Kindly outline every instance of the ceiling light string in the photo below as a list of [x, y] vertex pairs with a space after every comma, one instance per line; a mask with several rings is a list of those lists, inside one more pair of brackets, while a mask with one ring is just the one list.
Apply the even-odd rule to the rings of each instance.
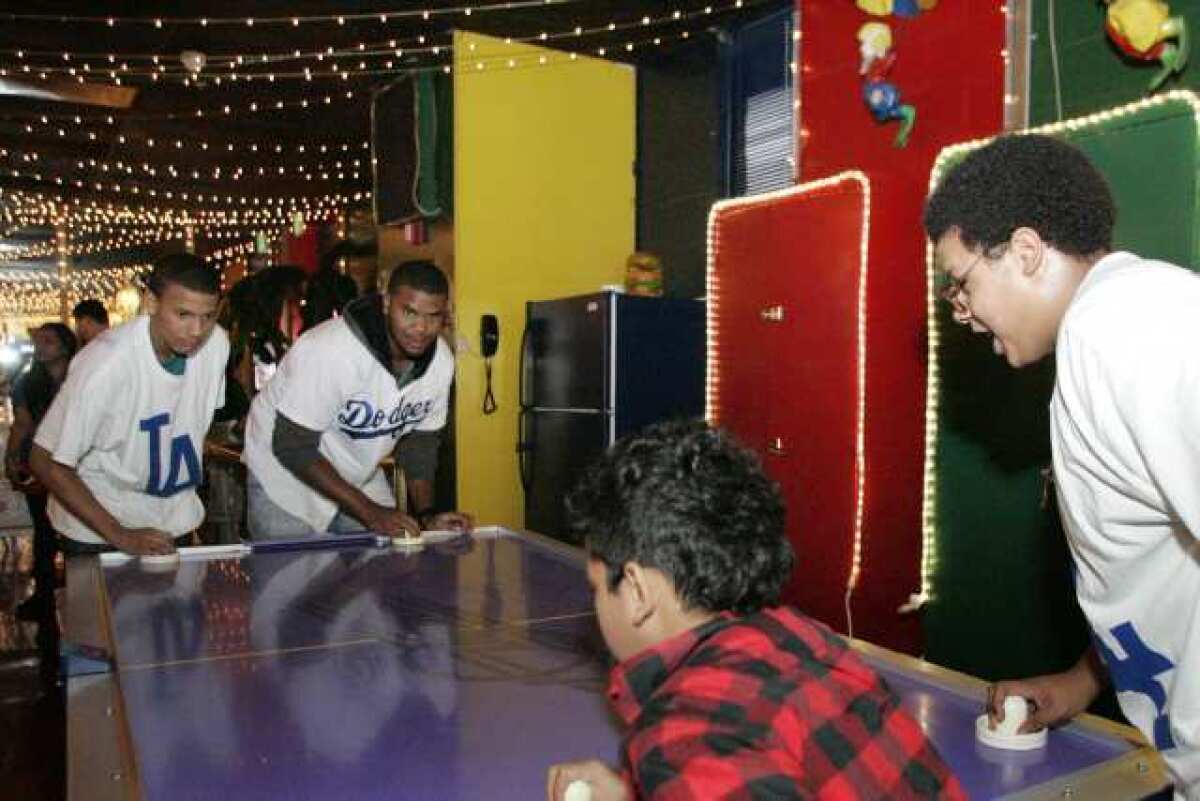
[[0, 19], [16, 22], [75, 22], [101, 25], [108, 27], [143, 25], [158, 28], [180, 25], [205, 27], [214, 26], [253, 27], [257, 25], [285, 25], [293, 27], [308, 23], [331, 23], [340, 26], [350, 23], [375, 21], [384, 24], [397, 20], [420, 18], [427, 21], [437, 17], [441, 17], [549, 7], [581, 3], [585, 0], [513, 0], [506, 2], [388, 10], [371, 12], [338, 13], [315, 15], [294, 15], [259, 17], [126, 17], [121, 16], [17, 13], [7, 12], [0, 15]]
[[[336, 76], [345, 82], [355, 77], [391, 76], [436, 68], [449, 72], [449, 65], [444, 62], [405, 66], [386, 61], [382, 68], [369, 66], [365, 61], [349, 66], [335, 62], [326, 69], [322, 66], [290, 71], [251, 71], [252, 66], [299, 58], [315, 59], [320, 63], [326, 58], [412, 58], [428, 54], [438, 57], [452, 54], [448, 43], [425, 45], [425, 36], [418, 36], [421, 46], [404, 48], [396, 38], [369, 47], [361, 42], [355, 48], [340, 49], [329, 46], [321, 50], [271, 54], [261, 52], [258, 56], [238, 54], [221, 64], [235, 70], [233, 74], [223, 76], [210, 71], [197, 76], [179, 67], [160, 64], [149, 70], [130, 70], [124, 61], [118, 69], [103, 68], [118, 86], [132, 77], [149, 77], [152, 83], [163, 77], [180, 76], [188, 86], [221, 85], [225, 82], [274, 82], [295, 79], [309, 81]], [[685, 24], [690, 21], [765, 4], [773, 0], [733, 0], [724, 4], [711, 4], [689, 11], [676, 10], [658, 17], [643, 15], [639, 18], [588, 27], [575, 25], [563, 30], [505, 38], [506, 43], [546, 44], [604, 34], [613, 34], [671, 24]], [[686, 31], [681, 34], [658, 35], [597, 47], [589, 51], [601, 56], [632, 51], [636, 45], [690, 38], [697, 31]], [[81, 78], [76, 67], [22, 65], [18, 68], [10, 64], [0, 67], [0, 77], [13, 70], [47, 78], [52, 74], [66, 73]], [[283, 102], [265, 100], [252, 103], [265, 109], [309, 108], [304, 102], [295, 107]], [[63, 60], [70, 61], [71, 53], [62, 53]], [[203, 110], [197, 109], [193, 115], [204, 116]], [[221, 113], [231, 113], [226, 106]], [[104, 77], [99, 71], [93, 77]]]
[[[181, 153], [193, 151], [215, 155], [241, 152], [287, 154], [314, 154], [325, 155], [370, 150], [370, 141], [311, 141], [285, 145], [254, 140], [226, 141], [217, 142], [205, 139], [183, 138], [167, 135], [147, 136], [122, 133], [116, 135], [116, 142], [124, 146], [134, 146], [154, 150], [173, 150]], [[47, 129], [51, 135], [61, 131], [60, 140], [75, 141], [81, 138], [93, 142], [111, 136], [112, 132], [81, 127], [85, 119], [78, 115], [10, 115], [0, 114], [0, 125], [10, 121], [26, 134], [34, 134], [40, 129]], [[116, 126], [110, 117], [107, 124]]]
[[[392, 37], [388, 39], [343, 46], [328, 45], [312, 49], [292, 49], [254, 53], [238, 52], [206, 53], [204, 76], [215, 75], [215, 68], [244, 69], [301, 60], [318, 60], [361, 57], [381, 58], [430, 53], [436, 55], [450, 48], [450, 38], [430, 45], [427, 34], [417, 34], [405, 39]], [[717, 4], [710, 3], [689, 10], [676, 9], [661, 15], [639, 15], [591, 25], [571, 24], [560, 30], [517, 36], [503, 37], [507, 43], [518, 42], [531, 43], [573, 39], [688, 22], [731, 11], [755, 7], [774, 0], [731, 1]], [[49, 58], [55, 63], [42, 65], [21, 65], [31, 70], [41, 69], [65, 72], [74, 65], [91, 60], [107, 62], [108, 66], [88, 66], [99, 71], [108, 71], [120, 61], [117, 71], [123, 74], [160, 74], [193, 73], [181, 63], [175, 64], [170, 57], [156, 53], [77, 52], [50, 50], [0, 49], [0, 54], [16, 55], [21, 61], [34, 56]], [[150, 61], [149, 69], [128, 68], [132, 61]], [[253, 73], [258, 77], [266, 78], [266, 73]], [[292, 77], [303, 72], [291, 72]]]
[[37, 162], [49, 170], [55, 165], [61, 168], [65, 164], [74, 164], [73, 173], [98, 171], [105, 173], [116, 173], [131, 177], [158, 178], [160, 171], [173, 180], [188, 176], [195, 181], [233, 182], [263, 180], [277, 180], [283, 178], [328, 181], [360, 181], [364, 179], [364, 158], [357, 158], [327, 162], [285, 164], [273, 163], [241, 164], [222, 163], [190, 164], [181, 166], [173, 163], [142, 161], [135, 163], [122, 160], [111, 162], [93, 159], [81, 159], [63, 154], [46, 155], [38, 151], [0, 148], [0, 158], [23, 163]]
[[287, 220], [298, 213], [304, 215], [327, 215], [369, 198], [339, 194], [332, 196], [291, 198], [286, 207], [281, 203], [267, 207], [233, 208], [188, 208], [140, 205], [107, 203], [102, 205], [92, 198], [73, 198], [69, 202], [61, 196], [53, 197], [0, 188], [0, 212], [8, 222], [20, 218], [24, 222], [34, 219], [49, 223], [65, 215], [85, 223], [137, 221], [159, 224], [225, 225], [261, 223]]

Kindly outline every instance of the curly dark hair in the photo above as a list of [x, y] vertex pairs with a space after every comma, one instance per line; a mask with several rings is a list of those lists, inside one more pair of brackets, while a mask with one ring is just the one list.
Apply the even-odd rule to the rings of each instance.
[[1116, 208], [1106, 179], [1079, 149], [1064, 141], [1044, 135], [1020, 134], [1002, 136], [974, 151], [949, 170], [928, 199], [924, 211], [924, 226], [931, 240], [936, 243], [952, 228], [956, 228], [963, 244], [972, 251], [979, 246], [985, 253], [1008, 241], [1015, 229], [1025, 226], [1036, 230], [1043, 240], [1068, 256], [1094, 256], [1111, 250]]
[[776, 604], [794, 563], [793, 551], [784, 533], [784, 507], [777, 485], [764, 474], [756, 456], [724, 431], [714, 430], [701, 422], [658, 423], [624, 439], [591, 466], [567, 500], [568, 519], [573, 530], [581, 536], [590, 554], [606, 565], [609, 589], [614, 591], [628, 562], [656, 568], [669, 576], [686, 608], [747, 613]]
[[231, 360], [241, 359], [243, 349], [247, 347], [264, 363], [275, 363], [291, 345], [291, 339], [280, 328], [280, 319], [287, 300], [299, 301], [304, 295], [308, 277], [301, 268], [293, 265], [274, 265], [245, 277], [232, 287], [227, 296], [228, 301], [219, 320], [229, 331], [232, 339]]

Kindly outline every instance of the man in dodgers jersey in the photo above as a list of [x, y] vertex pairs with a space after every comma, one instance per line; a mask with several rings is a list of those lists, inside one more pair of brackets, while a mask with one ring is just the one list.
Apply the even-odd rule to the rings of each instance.
[[202, 480], [202, 442], [224, 395], [224, 371], [229, 352], [228, 337], [215, 323], [220, 287], [219, 273], [201, 259], [186, 253], [159, 258], [148, 281], [148, 315], [140, 316], [97, 339], [74, 359], [65, 381], [37, 431], [30, 460], [32, 470], [50, 493], [49, 516], [56, 530], [65, 536], [67, 553], [103, 550], [111, 546], [132, 554], [164, 554], [174, 551], [173, 539], [193, 531], [202, 521], [205, 510], [194, 489]]
[[1007, 695], [1024, 696], [1036, 706], [1022, 730], [1031, 730], [1073, 717], [1090, 705], [1105, 681], [1112, 681], [1124, 713], [1161, 752], [1173, 776], [1177, 798], [1200, 799], [1200, 363], [1194, 350], [1200, 339], [1200, 276], [1176, 266], [1110, 250], [1116, 208], [1105, 180], [1083, 154], [1069, 144], [1043, 135], [1004, 136], [971, 154], [950, 171], [927, 202], [924, 222], [947, 282], [941, 295], [952, 304], [956, 321], [992, 338], [994, 351], [1016, 368], [1056, 355], [1056, 383], [1050, 407], [1053, 464], [1061, 517], [1074, 561], [1076, 595], [1092, 629], [1093, 646], [1064, 673], [996, 684], [989, 701], [993, 718], [1001, 720]]
[[[253, 538], [299, 537], [367, 529], [390, 535], [418, 536], [422, 529], [471, 528], [469, 515], [434, 509], [433, 485], [440, 431], [445, 425], [455, 360], [449, 347], [439, 336], [446, 321], [449, 289], [445, 275], [429, 261], [402, 263], [390, 274], [386, 294], [365, 296], [347, 306], [342, 317], [331, 319], [301, 336], [282, 360], [276, 373], [254, 400], [249, 414], [243, 459], [248, 468], [249, 529]], [[393, 450], [404, 469], [414, 516], [395, 508], [395, 498], [378, 465]]]

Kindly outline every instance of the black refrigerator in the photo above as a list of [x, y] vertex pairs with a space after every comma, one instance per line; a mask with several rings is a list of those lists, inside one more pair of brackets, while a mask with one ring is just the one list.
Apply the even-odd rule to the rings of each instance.
[[522, 342], [520, 376], [520, 414], [518, 450], [524, 495], [525, 529], [567, 541], [573, 540], [565, 524], [564, 499], [585, 468], [616, 440], [653, 422], [676, 418], [698, 418], [703, 415], [705, 367], [705, 313], [702, 301], [630, 296], [614, 292], [602, 293], [527, 303], [527, 320]]

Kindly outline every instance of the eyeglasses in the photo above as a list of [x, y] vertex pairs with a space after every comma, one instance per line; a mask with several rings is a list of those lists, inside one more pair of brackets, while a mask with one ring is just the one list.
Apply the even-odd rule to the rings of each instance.
[[980, 253], [960, 276], [956, 278], [947, 272], [943, 273], [943, 284], [937, 291], [939, 297], [943, 300], [952, 304], [956, 302], [965, 289], [967, 279], [972, 270], [983, 260], [988, 257], [986, 253]]

